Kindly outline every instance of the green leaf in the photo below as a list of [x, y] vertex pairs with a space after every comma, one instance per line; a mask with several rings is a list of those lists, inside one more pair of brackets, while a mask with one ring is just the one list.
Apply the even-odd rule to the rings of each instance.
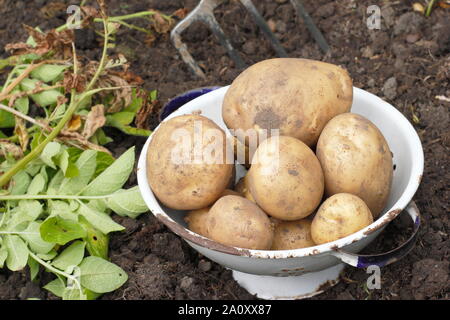
[[84, 228], [78, 223], [72, 220], [64, 219], [60, 217], [56, 216], [57, 217], [51, 217], [47, 219], [41, 224], [40, 229], [40, 233], [43, 240], [49, 242], [64, 245], [70, 241], [80, 238], [84, 238], [86, 236], [86, 232]]
[[81, 215], [98, 230], [107, 235], [109, 232], [120, 231], [124, 230], [125, 228], [119, 224], [113, 221], [111, 217], [104, 213], [91, 208], [85, 204], [81, 204], [77, 212]]
[[28, 114], [29, 108], [29, 100], [27, 96], [26, 96], [19, 98], [14, 101], [14, 107], [18, 110], [24, 114]]
[[64, 173], [60, 170], [53, 176], [48, 185], [47, 192], [47, 194], [56, 194], [59, 189], [64, 178]]
[[61, 270], [65, 270], [71, 266], [76, 266], [80, 264], [83, 259], [85, 250], [86, 242], [78, 240], [74, 242], [61, 253], [57, 258], [53, 260], [52, 265]]
[[35, 69], [31, 72], [31, 77], [40, 80], [44, 82], [50, 82], [55, 80], [62, 74], [64, 70], [68, 68], [67, 66], [59, 65], [45, 64]]
[[123, 125], [119, 125], [117, 126], [113, 126], [115, 127], [124, 133], [128, 135], [138, 136], [149, 137], [152, 132], [152, 131], [144, 129], [136, 128], [131, 126]]
[[8, 268], [12, 271], [17, 271], [22, 269], [27, 265], [29, 251], [25, 243], [19, 236], [15, 235], [5, 235], [4, 240], [5, 238], [5, 243], [8, 253], [6, 260], [6, 264]]
[[152, 101], [152, 102], [156, 100], [157, 100], [158, 91], [156, 90], [152, 90], [149, 94], [150, 101]]
[[54, 169], [56, 169], [56, 166], [54, 161], [53, 158], [54, 157], [59, 154], [61, 150], [61, 146], [59, 143], [55, 142], [49, 142], [45, 147], [41, 154], [40, 153], [40, 158], [45, 164]]
[[54, 249], [51, 250], [51, 251], [45, 254], [39, 254], [38, 252], [37, 256], [41, 259], [47, 261], [51, 260], [57, 256], [58, 252]]
[[138, 187], [136, 186], [127, 190], [120, 190], [116, 192], [112, 197], [108, 197], [107, 204], [109, 208], [119, 215], [123, 216], [127, 216], [133, 218], [137, 218], [141, 214], [148, 211], [148, 207], [144, 201]]
[[27, 194], [30, 195], [36, 195], [45, 190], [45, 186], [46, 184], [45, 177], [41, 174], [43, 173], [38, 173], [40, 174], [35, 175], [30, 184], [27, 190]]
[[58, 278], [56, 278], [56, 279], [46, 284], [43, 288], [49, 291], [55, 295], [56, 296], [62, 298], [64, 290], [66, 287], [65, 283], [62, 279]]
[[92, 291], [99, 293], [104, 293], [113, 291], [119, 288], [127, 281], [128, 277], [124, 270], [120, 268], [120, 267], [101, 258], [93, 256], [89, 256], [82, 261], [79, 267], [81, 272], [80, 280], [82, 286]]
[[76, 213], [74, 213], [67, 202], [59, 200], [52, 200], [50, 201], [49, 202], [49, 207], [50, 217], [58, 216], [64, 219], [71, 220], [75, 221], [76, 223], [78, 221], [78, 217]]
[[24, 231], [28, 233], [20, 234], [20, 235], [26, 242], [27, 240], [28, 245], [33, 252], [42, 254], [46, 254], [51, 251], [54, 247], [56, 243], [45, 241], [41, 236], [40, 231], [41, 223], [36, 222], [32, 220]]
[[95, 178], [109, 167], [115, 160], [113, 156], [107, 153], [103, 152], [99, 152], [98, 151], [96, 160], [97, 164], [95, 172], [93, 178]]
[[8, 254], [8, 252], [5, 246], [0, 246], [0, 269], [4, 267], [4, 264], [7, 258]]
[[39, 263], [30, 256], [28, 259], [28, 265], [30, 272], [30, 280], [33, 281], [36, 277], [39, 271], [40, 266]]
[[110, 166], [92, 181], [82, 190], [81, 194], [88, 196], [105, 195], [110, 194], [116, 191], [122, 187], [127, 180], [134, 167], [134, 162], [135, 158], [134, 147], [132, 147], [123, 154]]
[[34, 150], [45, 138], [45, 136], [40, 131], [35, 133], [32, 136], [32, 140], [30, 144], [31, 150]]
[[13, 176], [11, 185], [12, 187], [11, 191], [11, 195], [20, 195], [25, 194], [31, 182], [31, 178], [25, 171], [21, 170], [17, 174]]
[[29, 221], [33, 221], [37, 219], [43, 211], [42, 205], [39, 201], [35, 200], [31, 200], [23, 199], [19, 201], [18, 207], [21, 211], [25, 213], [30, 217], [33, 219]]
[[[55, 89], [47, 90], [36, 94], [32, 94], [31, 97], [34, 102], [40, 106], [43, 107], [49, 106], [57, 103], [57, 99], [63, 95], [59, 90]], [[22, 90], [27, 91], [35, 89], [36, 86], [39, 81], [40, 80], [26, 78], [22, 80], [21, 85]], [[43, 88], [48, 87], [47, 85], [43, 84], [42, 85]]]
[[129, 125], [134, 120], [135, 114], [134, 112], [130, 112], [122, 111], [123, 112], [118, 112], [107, 116], [107, 124], [110, 123], [117, 123], [121, 125]]
[[76, 177], [79, 173], [79, 171], [74, 161], [70, 156], [69, 152], [65, 149], [60, 155], [57, 161], [57, 164], [61, 169], [64, 174], [64, 177], [69, 178]]
[[113, 141], [113, 139], [107, 136], [106, 135], [102, 128], [99, 128], [95, 133], [92, 138], [92, 142], [96, 143], [100, 145], [104, 145], [108, 143]]
[[100, 231], [92, 226], [83, 216], [79, 216], [79, 221], [83, 226], [86, 229], [87, 235], [84, 239], [86, 242], [86, 248], [90, 255], [100, 257], [104, 259], [108, 259], [109, 240], [109, 236], [104, 234]]
[[66, 287], [63, 292], [62, 297], [63, 300], [87, 300], [87, 297], [83, 290], [79, 290], [78, 288], [74, 287], [71, 288], [67, 287]]
[[71, 195], [79, 193], [88, 184], [95, 172], [96, 166], [97, 151], [91, 150], [85, 150], [78, 159], [75, 164], [78, 169], [79, 174], [77, 176], [70, 178], [65, 178], [62, 182], [59, 191], [60, 194], [64, 194]]
[[4, 110], [0, 110], [0, 128], [11, 128], [15, 126], [15, 120], [13, 114], [10, 113]]

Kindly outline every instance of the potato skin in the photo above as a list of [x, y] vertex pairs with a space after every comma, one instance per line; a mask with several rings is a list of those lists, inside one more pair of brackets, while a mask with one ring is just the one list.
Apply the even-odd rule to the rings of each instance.
[[[212, 129], [216, 130], [218, 136], [222, 136], [224, 158], [226, 154], [226, 139], [224, 131], [208, 118], [198, 115], [183, 115], [171, 119], [162, 123], [160, 127], [154, 132], [147, 154], [147, 176], [151, 189], [162, 203], [168, 207], [180, 210], [192, 210], [204, 208], [214, 203], [225, 189], [231, 178], [234, 165], [223, 159], [222, 164], [212, 163], [206, 163], [203, 158], [199, 164], [191, 163], [178, 163], [172, 159], [172, 151], [180, 149], [180, 140], [173, 137], [176, 132], [180, 133], [177, 129], [184, 130], [181, 138], [189, 138], [195, 142], [194, 133], [195, 123], [201, 124], [203, 132]], [[202, 138], [202, 147], [207, 146], [211, 139], [204, 134]], [[190, 157], [194, 160], [194, 148], [190, 148]]]
[[322, 166], [325, 178], [325, 192], [327, 196], [339, 193], [350, 193], [362, 198], [372, 212], [375, 220], [386, 205], [390, 192], [393, 174], [392, 156], [388, 144], [379, 129], [371, 122], [362, 116], [351, 113], [346, 113], [333, 118], [325, 127], [318, 141], [316, 152], [318, 158]]
[[[207, 218], [209, 211], [211, 207], [210, 206], [200, 209], [192, 210], [186, 213], [184, 219], [188, 225], [188, 229], [198, 234], [208, 237], [207, 226]], [[234, 191], [229, 189], [225, 189], [221, 196], [222, 197], [227, 195], [231, 195], [240, 196], [240, 194]]]
[[313, 241], [317, 244], [321, 244], [337, 240], [343, 238], [356, 232], [371, 224], [373, 222], [373, 218], [369, 208], [362, 199], [354, 195], [346, 193], [340, 193], [332, 196], [323, 202], [313, 220], [311, 226], [311, 234]]
[[221, 198], [213, 205], [208, 214], [207, 231], [209, 238], [222, 244], [242, 248], [260, 250], [270, 250], [273, 240], [273, 226], [268, 217], [256, 204], [240, 196], [229, 195]]
[[225, 124], [231, 129], [257, 129], [280, 129], [279, 134], [295, 137], [299, 139], [309, 146], [315, 145], [320, 134], [326, 123], [335, 116], [350, 110], [353, 97], [352, 81], [346, 70], [332, 64], [314, 60], [291, 58], [278, 58], [261, 61], [251, 66], [242, 72], [232, 83], [225, 95], [222, 108], [222, 113]]
[[[291, 221], [300, 219], [309, 215], [319, 206], [324, 190], [324, 178], [320, 164], [312, 150], [305, 144], [299, 140], [288, 136], [270, 137], [261, 143], [254, 155], [252, 165], [248, 174], [248, 187], [257, 204], [269, 215], [278, 219]], [[271, 148], [277, 148], [277, 139], [279, 152], [272, 152]]]
[[316, 246], [311, 236], [311, 219], [302, 219], [301, 220], [291, 221], [280, 221], [275, 224], [274, 235], [274, 239], [272, 245], [272, 250], [287, 250], [303, 248], [314, 246]]
[[247, 172], [246, 176], [242, 177], [238, 182], [235, 187], [235, 191], [240, 195], [253, 202], [256, 203], [255, 199], [253, 197], [248, 188], [248, 184], [247, 180], [248, 180], [249, 175]]

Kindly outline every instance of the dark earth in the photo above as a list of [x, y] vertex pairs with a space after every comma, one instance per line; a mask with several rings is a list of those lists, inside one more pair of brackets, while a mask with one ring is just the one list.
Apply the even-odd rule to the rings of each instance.
[[[369, 276], [365, 270], [347, 267], [339, 284], [312, 299], [449, 299], [450, 280], [449, 275], [450, 233], [449, 212], [450, 182], [449, 163], [450, 133], [449, 104], [435, 96], [450, 97], [450, 9], [436, 8], [428, 18], [412, 10], [413, 1], [346, 1], [312, 0], [303, 1], [306, 8], [323, 33], [332, 48], [326, 56], [322, 53], [287, 0], [262, 0], [253, 2], [273, 28], [290, 57], [299, 57], [326, 61], [345, 67], [353, 77], [354, 85], [374, 93], [392, 104], [410, 120], [419, 134], [425, 152], [425, 169], [422, 182], [414, 198], [421, 212], [423, 221], [415, 248], [402, 260], [381, 269], [381, 289], [367, 290], [366, 281]], [[232, 280], [231, 272], [201, 256], [148, 213], [136, 220], [120, 218], [115, 219], [126, 227], [126, 232], [112, 235], [110, 250], [111, 260], [121, 266], [129, 274], [129, 281], [117, 291], [104, 295], [102, 299], [255, 299]], [[145, 35], [136, 31], [124, 30], [120, 32], [115, 51], [123, 53], [131, 63], [133, 71], [144, 79], [146, 89], [157, 89], [161, 103], [187, 90], [202, 86], [227, 85], [242, 71], [237, 69], [209, 30], [201, 24], [195, 24], [184, 33], [184, 41], [207, 74], [207, 80], [200, 80], [194, 77], [182, 61], [166, 35], [159, 35], [151, 47], [145, 44]], [[245, 9], [235, 0], [229, 0], [215, 10], [216, 17], [247, 64], [276, 56], [272, 48]], [[8, 43], [26, 40], [26, 35], [21, 26], [23, 22], [46, 30], [63, 24], [66, 18], [65, 9], [46, 16], [40, 8], [59, 1], [36, 0], [32, 1], [0, 0], [0, 56], [5, 57], [4, 46]], [[27, 270], [13, 273], [0, 270], [0, 299], [57, 298], [39, 288], [50, 280], [49, 275], [42, 271], [37, 283], [30, 282]], [[198, 0], [130, 0], [126, 1], [108, 0], [109, 15], [118, 15], [156, 8], [169, 15], [179, 8], [193, 9]], [[409, 237], [412, 229], [404, 212], [400, 217], [393, 221], [364, 252], [377, 253], [391, 250]], [[100, 56], [99, 45], [92, 32], [77, 33], [77, 46], [80, 53], [97, 60]], [[145, 140], [110, 131], [115, 141], [106, 146], [119, 155], [132, 145], [136, 145], [138, 155]], [[381, 30], [369, 30], [366, 25], [368, 6], [375, 3], [382, 8]], [[157, 113], [148, 119], [152, 127], [157, 125]], [[136, 178], [134, 174], [128, 183], [135, 186]]]

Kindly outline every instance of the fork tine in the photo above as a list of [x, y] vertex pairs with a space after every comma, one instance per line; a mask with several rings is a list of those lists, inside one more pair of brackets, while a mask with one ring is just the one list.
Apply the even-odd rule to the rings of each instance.
[[264, 19], [258, 11], [251, 0], [240, 0], [241, 2], [251, 14], [256, 23], [262, 30], [265, 34], [271, 43], [279, 57], [288, 57], [286, 52], [279, 41], [275, 36], [273, 32], [272, 32]]
[[321, 32], [314, 23], [312, 19], [308, 13], [306, 11], [303, 5], [301, 0], [291, 0], [291, 3], [296, 10], [297, 14], [298, 17], [302, 17], [306, 25], [306, 26], [319, 46], [325, 53], [329, 50], [329, 46], [327, 42], [323, 36]]

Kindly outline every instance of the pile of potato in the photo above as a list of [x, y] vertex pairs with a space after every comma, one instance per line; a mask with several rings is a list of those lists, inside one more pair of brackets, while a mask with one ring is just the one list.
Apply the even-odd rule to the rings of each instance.
[[[178, 116], [164, 122], [154, 134], [147, 155], [147, 173], [150, 186], [157, 198], [167, 207], [186, 211], [185, 219], [190, 230], [220, 243], [241, 248], [265, 250], [283, 250], [309, 247], [343, 238], [369, 225], [380, 215], [386, 204], [390, 191], [393, 173], [392, 156], [385, 138], [376, 126], [366, 118], [350, 112], [353, 95], [352, 81], [345, 69], [323, 62], [303, 59], [281, 58], [262, 61], [248, 68], [235, 79], [225, 95], [222, 107], [223, 120], [229, 129], [240, 130], [253, 129], [257, 131], [279, 129], [279, 134], [258, 142], [257, 150], [246, 155], [248, 173], [234, 186], [235, 164], [225, 161], [221, 164], [203, 162], [192, 164], [174, 163], [170, 153], [179, 143], [170, 137], [174, 130], [182, 128], [188, 136], [194, 137], [197, 130], [193, 123], [200, 121], [204, 128], [216, 128], [223, 134], [223, 155], [229, 152], [226, 135], [212, 120], [200, 115]], [[238, 135], [233, 152], [238, 145], [248, 147], [248, 140]], [[200, 144], [204, 146], [211, 142], [211, 137], [204, 137]]]

